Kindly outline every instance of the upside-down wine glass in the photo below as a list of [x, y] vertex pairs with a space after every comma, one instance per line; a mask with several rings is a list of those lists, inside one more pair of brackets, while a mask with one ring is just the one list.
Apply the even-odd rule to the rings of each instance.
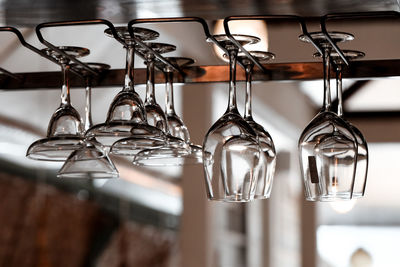
[[[134, 89], [134, 66], [135, 44], [134, 40], [129, 33], [127, 27], [115, 27], [120, 37], [125, 40], [127, 53], [126, 54], [126, 61], [125, 80], [123, 88], [114, 98], [108, 110], [106, 122], [101, 124], [96, 125], [87, 131], [86, 135], [89, 137], [94, 137], [106, 147], [110, 147], [117, 140], [134, 135], [135, 136], [148, 136], [157, 137], [164, 134], [154, 127], [149, 126], [146, 121], [146, 116], [143, 103], [139, 96]], [[156, 31], [134, 27], [134, 36], [144, 41], [156, 39], [159, 35]], [[113, 37], [110, 29], [105, 30], [106, 35]]]
[[[254, 63], [243, 54], [239, 54], [238, 59], [245, 67], [246, 79], [246, 100], [244, 118], [248, 124], [252, 127], [257, 134], [261, 148], [263, 152], [260, 159], [266, 168], [261, 168], [258, 176], [255, 194], [254, 198], [259, 199], [265, 199], [270, 197], [275, 169], [276, 161], [276, 150], [271, 136], [261, 125], [254, 121], [252, 114], [252, 74], [254, 66]], [[248, 51], [254, 57], [263, 65], [276, 57], [273, 53], [262, 51]]]
[[[155, 93], [155, 82], [154, 78], [155, 64], [155, 57], [153, 53], [146, 51], [142, 51], [145, 55], [146, 59], [147, 73], [146, 94], [145, 105], [144, 103], [147, 119], [148, 124], [156, 127], [163, 131], [164, 133], [168, 133], [168, 126], [166, 116], [163, 110], [160, 105], [156, 102]], [[173, 45], [161, 43], [148, 43], [148, 46], [153, 50], [161, 54], [172, 52], [176, 50], [176, 47]]]
[[[188, 129], [181, 118], [176, 114], [174, 105], [173, 92], [173, 80], [174, 72], [173, 68], [159, 61], [156, 64], [163, 70], [165, 78], [165, 113], [167, 120], [169, 135], [184, 141], [184, 142], [173, 143], [167, 141], [163, 147], [159, 148], [149, 149], [141, 151], [134, 157], [133, 164], [141, 166], [176, 166], [202, 163], [202, 147], [191, 143]], [[194, 60], [190, 58], [180, 57], [167, 57], [166, 59], [173, 65], [181, 68], [193, 64]]]
[[[69, 71], [70, 70], [69, 59], [54, 51], [48, 48], [42, 50], [56, 59], [60, 63], [62, 70], [63, 83], [61, 89], [61, 103], [50, 119], [47, 131], [47, 138], [36, 141], [28, 148], [26, 156], [31, 159], [49, 161], [65, 161], [72, 152], [82, 147], [83, 135], [83, 125], [82, 120], [79, 114], [72, 106], [70, 102]], [[88, 55], [90, 53], [89, 49], [80, 47], [62, 46], [63, 47], [57, 47], [66, 53], [75, 57], [80, 57]]]
[[[168, 131], [167, 119], [162, 109], [156, 101], [155, 96], [154, 69], [155, 65], [155, 57], [152, 52], [137, 46], [138, 51], [145, 55], [146, 61], [146, 97], [144, 105], [144, 109], [147, 120], [147, 124], [151, 127], [155, 128], [162, 133], [154, 138], [153, 136], [135, 135], [118, 140], [112, 145], [110, 153], [117, 155], [128, 156], [134, 156], [139, 152], [145, 149], [149, 149], [162, 147], [165, 143], [167, 139], [166, 135]], [[161, 54], [171, 52], [176, 50], [176, 46], [162, 43], [147, 43], [146, 45], [155, 51]]]
[[[227, 35], [216, 35], [215, 38], [229, 53], [229, 77], [230, 75], [228, 106], [226, 111], [223, 116], [214, 123], [206, 135], [203, 144], [203, 164], [208, 199], [231, 202], [247, 202], [254, 199], [256, 182], [258, 175], [259, 164], [262, 151], [258, 141], [256, 132], [244, 119], [239, 113], [236, 102], [236, 64], [238, 49], [230, 40]], [[244, 35], [234, 35], [234, 38], [243, 45], [257, 42], [261, 40], [256, 37]]]
[[[59, 171], [56, 177], [63, 178], [79, 178], [102, 179], [118, 178], [119, 174], [116, 168], [108, 156], [106, 151], [103, 145], [96, 141], [95, 137], [86, 137], [83, 142], [83, 146], [71, 153]], [[92, 126], [91, 103], [92, 75], [79, 65], [72, 65], [72, 68], [80, 72], [84, 76], [86, 84], [85, 89], [85, 132]], [[98, 63], [85, 63], [100, 73], [110, 68], [109, 65]]]
[[[299, 152], [301, 169], [305, 188], [306, 199], [310, 201], [325, 201], [350, 200], [352, 196], [357, 159], [357, 142], [352, 130], [348, 126], [346, 122], [335, 113], [331, 111], [330, 75], [330, 58], [331, 46], [323, 33], [319, 32], [310, 33], [312, 37], [322, 48], [323, 53], [324, 87], [324, 105], [320, 112], [315, 116], [302, 133], [299, 139]], [[331, 32], [330, 35], [336, 43], [351, 40], [355, 38], [350, 34], [338, 32]], [[302, 34], [299, 39], [306, 42], [310, 41]]]
[[[368, 166], [368, 148], [367, 143], [365, 139], [360, 130], [350, 123], [351, 122], [346, 121], [352, 130], [354, 135], [355, 135], [358, 146], [357, 155], [357, 162], [354, 185], [353, 191], [352, 198], [360, 198], [364, 196], [366, 187], [367, 180]], [[337, 113], [339, 117], [343, 117], [342, 86], [342, 70], [344, 65], [343, 61], [336, 51], [332, 51], [331, 56], [335, 66], [336, 74], [336, 84], [338, 104]], [[352, 50], [342, 50], [343, 53], [349, 61], [361, 58], [365, 56], [364, 52]]]

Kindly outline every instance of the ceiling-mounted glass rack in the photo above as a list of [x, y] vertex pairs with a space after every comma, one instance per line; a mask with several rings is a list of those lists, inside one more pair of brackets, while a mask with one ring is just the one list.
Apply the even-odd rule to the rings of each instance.
[[[317, 51], [321, 51], [321, 47], [313, 39], [307, 29], [306, 19], [298, 16], [288, 15], [258, 15], [254, 16], [233, 16], [225, 18], [223, 24], [225, 32], [231, 41], [237, 46], [239, 50], [257, 66], [253, 76], [254, 81], [312, 80], [321, 79], [323, 75], [321, 63], [317, 62], [297, 62], [260, 64], [234, 37], [231, 33], [230, 22], [241, 20], [254, 20], [286, 22], [294, 21], [299, 23], [302, 34], [306, 36]], [[144, 51], [150, 52], [161, 62], [178, 72], [173, 79], [177, 82], [187, 83], [227, 82], [229, 75], [228, 65], [199, 65], [180, 67], [171, 63], [163, 56], [134, 35], [134, 27], [140, 24], [193, 23], [200, 23], [206, 41], [213, 43], [226, 53], [225, 48], [221, 46], [211, 33], [207, 23], [204, 19], [196, 17], [185, 17], [181, 18], [141, 19], [131, 20], [127, 25], [129, 32], [136, 45], [142, 49], [136, 49], [135, 53], [145, 59]], [[45, 28], [56, 27], [91, 25], [104, 25], [109, 28], [112, 36], [125, 47], [125, 40], [119, 36], [115, 26], [109, 21], [101, 19], [42, 23], [36, 27], [36, 34], [39, 41], [50, 49], [67, 58], [95, 76], [92, 82], [94, 86], [119, 86], [125, 74], [123, 69], [113, 69], [100, 73], [93, 69], [87, 64], [61, 50], [57, 46], [45, 39], [41, 31]], [[13, 73], [5, 69], [0, 69], [0, 89], [7, 90], [46, 88], [59, 88], [59, 72], [43, 72]], [[365, 79], [396, 76], [400, 76], [400, 59], [376, 59], [359, 62], [355, 61], [343, 70], [343, 76], [347, 78]], [[396, 19], [400, 17], [400, 13], [393, 11], [386, 11], [382, 12], [372, 12], [329, 14], [320, 18], [320, 26], [323, 33], [345, 63], [348, 63], [346, 57], [330, 35], [326, 25], [330, 20], [377, 18], [383, 18]], [[0, 27], [0, 31], [14, 33], [22, 45], [37, 54], [59, 65], [59, 62], [38, 48], [26, 42], [20, 31], [12, 27]], [[138, 68], [134, 72], [136, 84], [146, 84], [146, 69]], [[79, 71], [72, 68], [73, 75], [70, 80], [70, 86], [82, 86], [82, 75]], [[155, 78], [155, 83], [164, 83], [164, 78], [162, 72], [157, 72]], [[237, 81], [245, 81], [245, 74], [243, 69], [238, 69]]]

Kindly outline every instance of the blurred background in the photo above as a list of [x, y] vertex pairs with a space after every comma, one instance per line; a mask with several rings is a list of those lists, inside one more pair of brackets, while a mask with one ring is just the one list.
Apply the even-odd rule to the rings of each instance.
[[[344, 88], [353, 92], [345, 101], [345, 116], [363, 132], [369, 145], [370, 163], [366, 196], [356, 201], [333, 203], [313, 203], [305, 201], [298, 163], [297, 141], [302, 131], [322, 105], [323, 80], [254, 82], [253, 97], [254, 118], [271, 134], [277, 149], [277, 166], [271, 199], [244, 204], [215, 203], [207, 201], [202, 166], [151, 168], [135, 167], [125, 158], [114, 158], [121, 179], [109, 180], [62, 180], [55, 177], [62, 164], [33, 161], [25, 158], [26, 149], [34, 141], [45, 136], [49, 119], [59, 104], [60, 89], [2, 90], [0, 97], [0, 266], [88, 266], [243, 267], [340, 267], [399, 266], [397, 243], [400, 237], [400, 189], [398, 154], [400, 147], [400, 80], [396, 77], [377, 79], [362, 79], [345, 79]], [[212, 33], [222, 33], [221, 20], [228, 15], [249, 14], [296, 14], [308, 17], [320, 16], [332, 12], [399, 10], [398, 1], [307, 1], [285, 0], [243, 1], [137, 1], [111, 1], [101, 0], [79, 1], [6, 1], [0, 1], [0, 20], [2, 25], [19, 27], [27, 42], [39, 48], [44, 47], [37, 39], [34, 28], [40, 22], [100, 18], [108, 19], [117, 25], [124, 25], [133, 18], [200, 16], [206, 19]], [[208, 129], [224, 112], [227, 101], [227, 83], [189, 83], [175, 85], [175, 107], [187, 125], [194, 143], [201, 144]], [[366, 53], [364, 60], [399, 60], [400, 28], [395, 21], [371, 19], [367, 21], [340, 21], [329, 23], [329, 29], [355, 34], [355, 41], [343, 44], [342, 48], [360, 50]], [[276, 53], [274, 63], [315, 62], [313, 46], [297, 41], [301, 31], [296, 22], [262, 23], [247, 22], [234, 24], [232, 32], [256, 35], [262, 39], [259, 49]], [[89, 47], [92, 53], [83, 61], [108, 63], [114, 69], [124, 69], [125, 51], [119, 43], [103, 34], [104, 25], [47, 29], [44, 33], [46, 39], [58, 45], [71, 45]], [[161, 32], [158, 41], [176, 44], [177, 51], [167, 55], [193, 57], [198, 65], [222, 65], [226, 64], [213, 46], [206, 42], [200, 25], [188, 23], [167, 25], [141, 25]], [[58, 66], [22, 47], [13, 35], [1, 32], [0, 67], [15, 73], [59, 71]], [[95, 124], [103, 122], [109, 105], [122, 86], [122, 79], [121, 86], [93, 88], [93, 120]], [[82, 115], [84, 111], [84, 85], [71, 89], [72, 104]], [[238, 81], [238, 101], [240, 112], [244, 111], [244, 82]], [[156, 97], [160, 105], [164, 106], [164, 84], [156, 84]], [[319, 30], [318, 19], [309, 20], [309, 31]], [[143, 98], [146, 85], [138, 84], [135, 88]], [[144, 68], [143, 61], [136, 57], [135, 67]]]

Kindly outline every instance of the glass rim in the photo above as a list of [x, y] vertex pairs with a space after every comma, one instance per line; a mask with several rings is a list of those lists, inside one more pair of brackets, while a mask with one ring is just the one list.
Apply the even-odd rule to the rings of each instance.
[[[119, 178], [119, 174], [118, 171], [102, 172], [104, 171], [83, 171], [81, 172], [75, 171], [73, 172], [67, 172], [59, 173], [57, 174], [57, 178], [66, 179], [109, 179], [115, 179]], [[96, 177], [90, 176], [94, 174], [98, 174], [105, 175], [102, 177]]]
[[[31, 144], [28, 148], [26, 153], [26, 157], [30, 159], [44, 161], [65, 161], [71, 153], [76, 150], [82, 148], [84, 139], [82, 137], [70, 136], [59, 136], [55, 137], [45, 138], [37, 140]], [[64, 144], [56, 143], [59, 141], [76, 141], [71, 144]], [[46, 152], [50, 152], [50, 155], [46, 155], [45, 156]], [[61, 156], [59, 156], [62, 152], [66, 152]], [[55, 153], [52, 156], [51, 153]], [[60, 154], [57, 154], [58, 151]], [[55, 143], [52, 145], [50, 144]]]

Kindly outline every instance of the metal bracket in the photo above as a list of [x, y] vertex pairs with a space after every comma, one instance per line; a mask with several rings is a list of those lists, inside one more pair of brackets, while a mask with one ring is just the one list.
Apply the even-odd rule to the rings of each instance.
[[[44, 38], [41, 32], [41, 29], [51, 27], [73, 26], [94, 25], [102, 24], [110, 28], [112, 34], [115, 39], [125, 46], [126, 45], [123, 39], [119, 37], [119, 36], [114, 26], [110, 21], [102, 19], [97, 19], [93, 20], [69, 21], [52, 22], [42, 23], [36, 26], [36, 33], [39, 40], [42, 43], [46, 46], [67, 58], [71, 61], [79, 65], [94, 75], [98, 76], [99, 74], [98, 72], [91, 68], [86, 64], [77, 59], [73, 56], [69, 55], [63, 51], [53, 44], [46, 40]], [[81, 76], [80, 72], [75, 72], [77, 75]]]
[[[206, 36], [206, 41], [211, 41], [216, 44], [221, 48], [221, 46], [210, 33], [208, 26], [205, 20], [201, 18], [197, 17], [181, 17], [177, 18], [166, 18], [144, 19], [137, 19], [131, 20], [128, 24], [128, 30], [131, 36], [138, 45], [150, 52], [162, 62], [177, 71], [183, 76], [185, 75], [179, 66], [175, 66], [158, 53], [154, 51], [143, 42], [134, 36], [133, 25], [137, 24], [152, 23], [165, 23], [188, 22], [195, 22], [200, 23]], [[222, 50], [226, 51], [225, 49]]]
[[16, 80], [21, 80], [21, 78], [17, 75], [5, 69], [0, 67], [0, 73], [1, 73]]
[[329, 34], [327, 30], [326, 23], [328, 20], [339, 19], [349, 19], [372, 18], [400, 18], [400, 13], [395, 11], [377, 11], [375, 12], [360, 12], [338, 13], [334, 13], [325, 15], [320, 19], [320, 23], [321, 29], [323, 33], [326, 37], [329, 42], [347, 66], [350, 64], [340, 48], [338, 47]]
[[318, 51], [318, 52], [322, 53], [322, 50], [313, 39], [309, 33], [307, 29], [306, 24], [303, 18], [295, 15], [250, 15], [246, 16], [230, 16], [224, 19], [223, 23], [225, 32], [228, 37], [238, 48], [241, 51], [259, 68], [265, 73], [269, 72], [259, 63], [259, 61], [250, 54], [232, 35], [229, 28], [229, 21], [240, 20], [284, 20], [284, 19], [297, 20], [301, 27], [302, 32], [310, 41]]
[[[52, 57], [48, 56], [47, 54], [43, 52], [39, 49], [26, 42], [23, 36], [19, 30], [13, 27], [0, 27], [0, 32], [10, 32], [15, 34], [19, 40], [21, 44], [21, 45], [27, 48], [37, 54], [53, 62], [58, 65], [60, 65], [59, 62]], [[4, 70], [2, 70], [3, 73], [9, 76], [11, 76]], [[74, 73], [79, 75], [77, 72], [73, 71]]]

